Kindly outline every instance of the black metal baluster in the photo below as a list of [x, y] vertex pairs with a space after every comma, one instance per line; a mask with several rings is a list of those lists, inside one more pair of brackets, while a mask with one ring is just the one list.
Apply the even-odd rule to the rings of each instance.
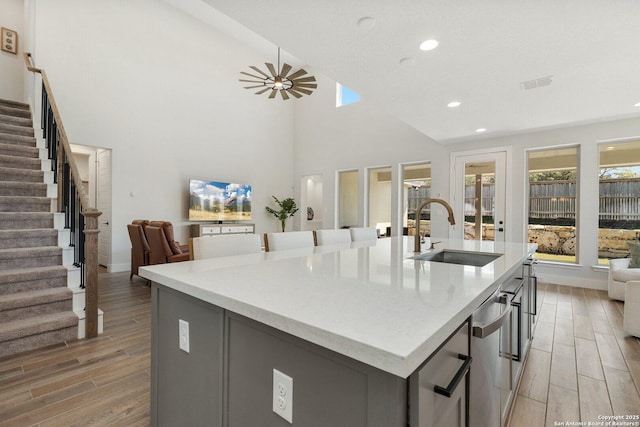
[[80, 263], [81, 273], [81, 279], [80, 288], [85, 289], [85, 238], [84, 231], [85, 219], [83, 214], [79, 212], [79, 234], [78, 232], [79, 242], [78, 247], [75, 249], [78, 251]]

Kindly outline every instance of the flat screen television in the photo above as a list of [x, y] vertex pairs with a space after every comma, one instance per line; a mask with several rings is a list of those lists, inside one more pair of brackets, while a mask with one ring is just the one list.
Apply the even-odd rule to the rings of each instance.
[[206, 181], [191, 179], [189, 185], [189, 192], [190, 196], [189, 207], [189, 221], [218, 221], [216, 222], [251, 220], [251, 195], [252, 191], [250, 185], [234, 183], [213, 181]]

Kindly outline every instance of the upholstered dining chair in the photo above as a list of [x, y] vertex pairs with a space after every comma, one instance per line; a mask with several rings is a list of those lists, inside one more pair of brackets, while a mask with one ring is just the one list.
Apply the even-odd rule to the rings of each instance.
[[352, 242], [363, 241], [374, 241], [378, 239], [378, 230], [375, 228], [362, 227], [364, 228], [350, 228], [349, 230], [351, 237]]
[[189, 239], [190, 253], [190, 259], [195, 260], [209, 258], [228, 256], [257, 253], [262, 252], [262, 243], [259, 235], [253, 234], [229, 234], [224, 235], [197, 237]]
[[328, 245], [332, 245], [346, 243], [351, 243], [351, 235], [349, 229], [321, 229], [314, 231], [315, 239], [317, 246]]
[[300, 248], [311, 247], [315, 246], [312, 231], [292, 231], [290, 232], [268, 233], [264, 234], [265, 251], [275, 251]]

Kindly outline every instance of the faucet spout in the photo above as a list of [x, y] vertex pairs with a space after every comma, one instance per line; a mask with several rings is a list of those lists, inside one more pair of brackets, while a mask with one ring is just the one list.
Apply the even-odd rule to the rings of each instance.
[[454, 213], [452, 208], [445, 200], [436, 198], [431, 198], [425, 200], [419, 207], [416, 211], [415, 222], [415, 231], [414, 252], [421, 252], [420, 237], [420, 215], [423, 209], [428, 205], [432, 203], [436, 203], [440, 204], [446, 208], [448, 212], [448, 220], [451, 225], [455, 225]]

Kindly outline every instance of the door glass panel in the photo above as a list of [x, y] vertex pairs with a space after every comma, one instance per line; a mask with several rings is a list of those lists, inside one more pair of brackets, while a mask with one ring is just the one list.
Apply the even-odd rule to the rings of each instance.
[[456, 223], [451, 229], [451, 234], [454, 238], [470, 240], [485, 240], [503, 242], [507, 239], [506, 216], [507, 172], [506, 165], [508, 151], [497, 151], [488, 153], [462, 154], [456, 156], [454, 164], [454, 187], [451, 195]]
[[339, 172], [339, 202], [338, 227], [341, 228], [357, 227], [359, 214], [358, 204], [359, 198], [358, 194], [359, 188], [358, 177], [359, 175], [357, 170], [352, 171], [343, 171]]
[[489, 162], [465, 163], [465, 195], [464, 210], [465, 224], [464, 239], [469, 240], [494, 240], [494, 225], [495, 211], [494, 206], [495, 184], [495, 172], [496, 168], [494, 160]]
[[640, 239], [640, 141], [628, 141], [630, 142], [600, 144], [599, 153], [599, 218], [598, 241], [598, 254], [599, 264], [609, 265], [609, 259], [622, 258], [629, 256], [628, 242]]
[[[415, 235], [415, 217], [417, 209], [426, 199], [431, 198], [431, 164], [427, 162], [423, 163], [407, 165], [402, 165], [402, 176], [403, 183], [402, 187], [403, 201], [402, 221], [403, 229], [403, 235]], [[421, 213], [421, 232], [426, 236], [430, 236], [431, 232], [430, 212], [431, 206], [427, 206]]]
[[387, 231], [391, 226], [391, 206], [392, 172], [391, 167], [383, 167], [379, 168], [372, 168], [368, 170], [368, 226], [378, 229], [378, 236], [388, 236]]
[[535, 257], [542, 260], [576, 263], [577, 235], [576, 220], [578, 172], [578, 147], [563, 147], [549, 150], [533, 151], [528, 152], [529, 195], [528, 224], [528, 242], [537, 243], [538, 247]]

